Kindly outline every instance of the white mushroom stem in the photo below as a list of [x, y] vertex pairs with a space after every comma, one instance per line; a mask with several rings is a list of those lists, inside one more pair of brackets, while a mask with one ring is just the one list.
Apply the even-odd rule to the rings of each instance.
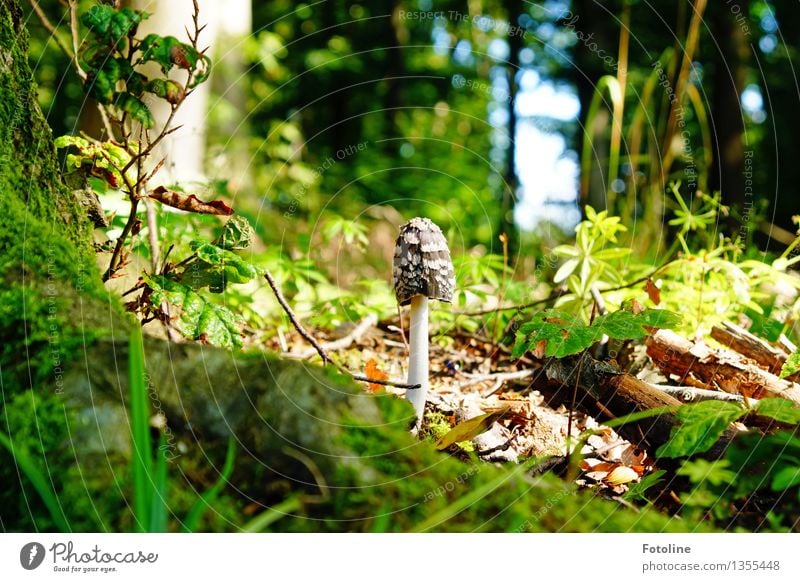
[[408, 376], [408, 383], [413, 385], [419, 384], [420, 388], [407, 390], [407, 397], [415, 409], [417, 417], [417, 428], [420, 425], [424, 412], [429, 382], [429, 373], [428, 298], [423, 295], [415, 295], [411, 300], [410, 313], [409, 348], [410, 352]]

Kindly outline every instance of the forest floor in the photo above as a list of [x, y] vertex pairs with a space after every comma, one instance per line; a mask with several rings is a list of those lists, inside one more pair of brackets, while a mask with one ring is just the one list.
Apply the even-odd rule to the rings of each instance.
[[[664, 445], [675, 422], [674, 410], [660, 415], [648, 427], [625, 425], [619, 432], [604, 424], [625, 414], [646, 412], [653, 403], [676, 407], [688, 402], [710, 400], [754, 406], [760, 396], [774, 396], [773, 390], [798, 386], [775, 375], [789, 353], [763, 342], [732, 324], [714, 328], [720, 342], [711, 346], [659, 331], [642, 343], [629, 341], [614, 345], [619, 361], [607, 357], [609, 345], [603, 342], [587, 354], [586, 381], [574, 376], [560, 377], [558, 370], [548, 372], [548, 360], [531, 351], [516, 360], [508, 346], [454, 328], [433, 336], [430, 351], [430, 386], [425, 417], [418, 437], [432, 441], [439, 450], [456, 457], [494, 463], [516, 463], [531, 458], [548, 459], [536, 469], [553, 471], [572, 482], [633, 508], [633, 501], [650, 501], [668, 513], [680, 511], [685, 480], [661, 479], [665, 469], [676, 469], [674, 459], [657, 460], [657, 448]], [[407, 390], [380, 382], [405, 383], [408, 352], [398, 318], [380, 322], [373, 316], [333, 333], [316, 330], [310, 331], [330, 359], [365, 383], [365, 391], [384, 391], [402, 398]], [[282, 353], [285, 357], [319, 361], [319, 353], [298, 333], [258, 341], [262, 346]], [[618, 398], [604, 398], [595, 388], [597, 373], [589, 374], [589, 368], [612, 369]], [[754, 416], [731, 423], [721, 441], [728, 442], [737, 432], [765, 428]], [[651, 390], [656, 400], [638, 399], [637, 390]], [[675, 354], [687, 356], [689, 363], [677, 364]], [[758, 379], [747, 385], [736, 374]], [[778, 394], [796, 402], [796, 394]], [[662, 342], [670, 344], [664, 352]]]

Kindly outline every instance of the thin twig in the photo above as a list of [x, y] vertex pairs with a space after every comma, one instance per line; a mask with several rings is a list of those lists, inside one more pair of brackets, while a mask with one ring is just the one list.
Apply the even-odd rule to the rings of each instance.
[[158, 238], [157, 223], [157, 219], [153, 201], [146, 199], [144, 201], [146, 213], [146, 219], [148, 230], [148, 241], [150, 245], [151, 257], [151, 264], [153, 273], [157, 273], [159, 269], [160, 257], [160, 252]]
[[75, 68], [80, 78], [85, 81], [87, 78], [86, 72], [82, 69], [78, 60], [79, 46], [79, 35], [78, 18], [77, 14], [78, 8], [76, 0], [69, 0], [70, 23], [73, 46], [73, 59]]
[[329, 356], [312, 335], [308, 333], [299, 321], [283, 295], [274, 279], [268, 269], [265, 270], [264, 276], [272, 290], [276, 298], [293, 325], [298, 332], [307, 342], [311, 344], [323, 360], [323, 364], [327, 364], [330, 360]]
[[372, 379], [362, 375], [354, 374], [345, 369], [341, 368], [344, 371], [351, 375], [355, 380], [369, 383], [408, 389], [419, 389], [422, 384], [412, 384], [383, 380]]
[[514, 433], [508, 440], [501, 444], [481, 451], [476, 450], [475, 454], [479, 456], [483, 456], [499, 451], [503, 451], [507, 450], [516, 439], [518, 435]]
[[[690, 402], [708, 400], [717, 400], [741, 403], [745, 403], [745, 398], [738, 394], [733, 394], [721, 391], [710, 390], [685, 386], [676, 386], [647, 383], [652, 387], [672, 396], [683, 402]], [[749, 397], [746, 401], [752, 404], [758, 401]]]
[[534, 373], [534, 370], [520, 370], [522, 371], [505, 372], [475, 376], [457, 384], [456, 383], [456, 388], [461, 389], [485, 382], [492, 381], [503, 381], [526, 378], [530, 376]]
[[75, 57], [65, 43], [63, 43], [62, 39], [58, 36], [56, 27], [55, 27], [41, 8], [36, 0], [30, 0], [30, 3], [34, 11], [45, 29], [50, 33], [52, 38], [61, 51], [65, 53], [71, 60]]
[[[326, 351], [335, 351], [345, 349], [349, 347], [356, 342], [371, 328], [377, 324], [377, 316], [374, 314], [369, 314], [355, 327], [351, 333], [337, 340], [321, 344], [322, 349]], [[313, 348], [299, 353], [285, 352], [280, 355], [293, 359], [308, 359], [318, 352]]]

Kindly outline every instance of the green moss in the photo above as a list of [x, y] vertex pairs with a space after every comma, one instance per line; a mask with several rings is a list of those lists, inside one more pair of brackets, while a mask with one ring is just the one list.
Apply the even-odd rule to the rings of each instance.
[[440, 412], [435, 411], [433, 412], [427, 412], [425, 416], [425, 423], [426, 437], [433, 442], [437, 441], [449, 432], [451, 428], [448, 418]]
[[[336, 484], [327, 503], [307, 506], [308, 516], [282, 520], [279, 528], [294, 531], [412, 531], [436, 514], [447, 511], [458, 501], [483, 489], [487, 490], [465, 508], [432, 527], [430, 531], [569, 531], [573, 532], [684, 531], [693, 529], [696, 525], [669, 518], [649, 509], [635, 515], [613, 502], [597, 499], [550, 474], [534, 478], [519, 474], [514, 466], [497, 467], [489, 462], [463, 463], [435, 450], [427, 443], [410, 442], [406, 432], [359, 423], [358, 419], [348, 419], [353, 426], [342, 435], [342, 444], [359, 456], [359, 463], [340, 464]], [[378, 400], [387, 427], [407, 421], [410, 409], [406, 401], [383, 396]], [[336, 519], [324, 518], [335, 514]]]

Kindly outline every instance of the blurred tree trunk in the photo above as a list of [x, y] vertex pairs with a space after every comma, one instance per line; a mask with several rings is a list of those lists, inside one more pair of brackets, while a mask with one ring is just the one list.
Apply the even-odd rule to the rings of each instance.
[[[596, 89], [596, 83], [602, 76], [613, 73], [589, 46], [594, 43], [609, 54], [616, 55], [618, 42], [618, 31], [613, 20], [608, 15], [594, 0], [573, 0], [570, 21], [574, 34], [579, 36], [574, 48], [574, 66], [570, 69], [572, 82], [576, 85], [582, 119], [581, 130], [577, 132], [573, 146], [578, 153], [582, 151], [583, 132], [591, 132], [594, 148], [589, 170], [590, 176], [588, 192], [581, 192], [580, 205], [588, 204], [599, 210], [606, 209], [606, 200], [609, 140], [609, 129], [611, 125], [611, 104], [600, 108], [594, 120], [588, 120], [587, 115], [591, 101]], [[621, 7], [615, 4], [610, 10], [620, 11]]]
[[[211, 87], [209, 83], [203, 83], [183, 102], [173, 120], [173, 127], [181, 126], [180, 130], [165, 137], [156, 149], [152, 160], [154, 164], [162, 159], [166, 160], [160, 178], [166, 183], [206, 182], [205, 160], [208, 108]], [[147, 11], [151, 16], [140, 25], [138, 34], [143, 37], [151, 33], [174, 36], [182, 40], [186, 40], [186, 29], [193, 30], [193, 4], [191, 0], [133, 0], [132, 5], [137, 9]], [[199, 0], [201, 25], [207, 25], [199, 37], [199, 49], [209, 46], [216, 37], [219, 26], [219, 19], [215, 13], [221, 6], [213, 0]], [[156, 121], [156, 129], [163, 126], [170, 113], [170, 105], [162, 99], [152, 99], [148, 103]], [[185, 71], [173, 69], [169, 76], [185, 76]], [[154, 75], [158, 65], [151, 63], [144, 68], [152, 67]], [[225, 1], [225, 9], [232, 3]]]
[[509, 55], [506, 65], [508, 85], [509, 89], [507, 101], [508, 121], [508, 142], [506, 156], [506, 164], [502, 196], [502, 213], [499, 232], [507, 236], [508, 255], [513, 262], [519, 245], [519, 237], [514, 218], [514, 211], [520, 184], [517, 172], [516, 161], [517, 123], [516, 100], [518, 92], [518, 75], [520, 71], [520, 52], [524, 47], [524, 36], [516, 33], [515, 26], [519, 17], [525, 10], [525, 6], [522, 0], [507, 0], [507, 16], [511, 32], [508, 37]]
[[712, 34], [720, 49], [714, 51], [713, 95], [709, 117], [712, 126], [713, 162], [709, 177], [709, 189], [721, 191], [723, 203], [737, 207], [740, 212], [745, 212], [753, 202], [752, 197], [745, 194], [744, 164], [745, 148], [743, 138], [745, 127], [740, 98], [746, 81], [750, 51], [750, 41], [738, 18], [749, 16], [747, 2], [735, 4], [741, 7], [741, 13], [735, 13], [728, 4], [711, 3], [709, 12]]

